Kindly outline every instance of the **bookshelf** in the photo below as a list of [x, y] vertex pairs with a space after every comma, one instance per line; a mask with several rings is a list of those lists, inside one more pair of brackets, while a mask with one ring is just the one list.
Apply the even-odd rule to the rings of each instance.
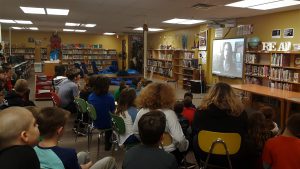
[[106, 49], [94, 48], [63, 48], [62, 51], [62, 64], [69, 66], [74, 66], [74, 63], [79, 63], [83, 62], [87, 64], [87, 68], [90, 72], [92, 69], [92, 63], [94, 60], [99, 70], [103, 69], [111, 65], [113, 61], [117, 61], [117, 51], [113, 49], [105, 50]]
[[[35, 57], [35, 48], [19, 47], [15, 48], [11, 48], [11, 55], [18, 56], [24, 56], [24, 59], [30, 61], [31, 65], [34, 61]], [[5, 48], [4, 53], [6, 53], [8, 56], [10, 53], [9, 48]]]
[[160, 78], [164, 80], [177, 80], [185, 89], [189, 89], [190, 85], [189, 80], [193, 80], [198, 79], [200, 78], [196, 76], [199, 75], [198, 63], [198, 59], [195, 59], [195, 51], [191, 50], [168, 50], [154, 49], [150, 49], [152, 50], [148, 50], [147, 63], [147, 70], [149, 74], [153, 69], [153, 74], [157, 75]]
[[248, 83], [257, 84], [280, 89], [300, 92], [300, 83], [299, 79], [300, 71], [300, 52], [290, 51], [285, 52], [283, 51], [267, 51], [269, 52], [261, 51], [247, 51], [245, 57], [245, 72], [244, 74], [245, 78], [245, 82]]

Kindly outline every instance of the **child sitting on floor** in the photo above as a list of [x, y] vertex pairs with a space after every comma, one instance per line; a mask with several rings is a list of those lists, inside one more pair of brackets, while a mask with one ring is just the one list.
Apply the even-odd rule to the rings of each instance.
[[37, 145], [39, 134], [39, 130], [36, 121], [31, 112], [24, 108], [20, 107], [11, 107], [5, 109], [0, 112], [0, 161], [1, 169], [22, 169], [20, 168], [29, 169], [40, 169], [40, 164], [37, 156], [35, 152], [31, 146]]

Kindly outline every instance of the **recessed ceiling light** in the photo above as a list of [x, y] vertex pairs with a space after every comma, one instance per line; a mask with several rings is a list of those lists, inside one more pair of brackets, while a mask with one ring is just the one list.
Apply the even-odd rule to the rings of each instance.
[[21, 24], [34, 24], [30, 21], [22, 20], [14, 20], [16, 23]]
[[[148, 28], [148, 31], [153, 32], [160, 31], [164, 29], [156, 28]], [[143, 31], [143, 28], [141, 27], [137, 27], [139, 28], [135, 28], [132, 30]]]
[[50, 15], [68, 15], [69, 11], [69, 9], [58, 9], [50, 8], [46, 8], [47, 14]]
[[81, 24], [82, 27], [95, 27], [97, 25], [95, 24]]
[[70, 32], [74, 32], [76, 30], [72, 29], [63, 29], [63, 31]]
[[115, 33], [111, 32], [106, 32], [102, 34], [106, 35], [115, 35]]
[[14, 29], [19, 30], [24, 29], [24, 27], [11, 27]]
[[45, 14], [45, 12], [44, 8], [29, 7], [24, 7], [20, 6], [20, 7], [24, 13], [31, 14]]
[[0, 19], [0, 23], [15, 23], [15, 21], [11, 20], [4, 19]]
[[248, 7], [252, 9], [262, 10], [266, 10], [280, 8], [289, 6], [298, 5], [300, 4], [300, 1], [295, 1], [287, 0], [283, 0], [285, 1], [280, 1], [269, 3], [259, 5], [255, 6]]
[[86, 32], [86, 30], [75, 30], [75, 32]]
[[65, 26], [80, 26], [80, 23], [71, 23], [67, 22], [66, 21]]
[[163, 23], [178, 24], [184, 24], [188, 25], [201, 23], [207, 21], [205, 20], [199, 20], [187, 19], [183, 19], [173, 18], [175, 19], [171, 19], [169, 20], [163, 21]]
[[30, 27], [27, 29], [34, 30], [40, 30], [36, 27]]
[[240, 1], [232, 3], [225, 5], [226, 6], [236, 7], [245, 8], [252, 6], [254, 6], [268, 3], [276, 1], [279, 1], [277, 0], [242, 0], [244, 1]]

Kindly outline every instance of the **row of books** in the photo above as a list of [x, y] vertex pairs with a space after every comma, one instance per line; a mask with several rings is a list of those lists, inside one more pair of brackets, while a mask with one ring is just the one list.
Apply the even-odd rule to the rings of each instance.
[[62, 50], [62, 54], [97, 54], [101, 55], [103, 54], [107, 54], [109, 53], [105, 50], [85, 50], [74, 49], [70, 50]]
[[245, 74], [248, 75], [259, 76], [264, 77], [268, 77], [269, 75], [269, 67], [267, 66], [262, 66], [250, 65], [246, 65], [246, 69]]
[[62, 57], [62, 59], [90, 59], [94, 60], [109, 59], [115, 59], [117, 58], [111, 55], [105, 55], [97, 56], [91, 55], [93, 56], [83, 55], [69, 55], [63, 54]]
[[183, 60], [182, 63], [183, 66], [191, 68], [198, 68], [198, 59], [193, 59], [191, 60]]
[[161, 53], [160, 52], [159, 57], [158, 59], [171, 60], [172, 60], [173, 56], [172, 54], [167, 54]]
[[67, 49], [74, 48], [89, 48], [96, 49], [100, 49], [102, 48], [102, 44], [64, 44], [63, 43], [62, 48], [69, 48]]
[[[35, 48], [12, 48], [11, 51], [13, 53], [33, 53], [34, 55], [35, 51]], [[5, 48], [4, 52], [7, 53], [9, 53], [10, 52], [8, 48]]]
[[289, 66], [290, 62], [290, 57], [287, 55], [275, 53], [273, 53], [271, 59], [271, 66]]
[[259, 59], [259, 57], [255, 54], [247, 53], [245, 56], [245, 63], [258, 63]]
[[279, 68], [271, 68], [270, 73], [270, 79], [273, 80], [279, 80], [287, 82], [293, 82], [298, 83], [299, 81], [299, 73], [295, 72], [292, 70], [286, 70]]
[[278, 82], [270, 82], [270, 83], [269, 87], [274, 88], [286, 90], [291, 91], [293, 90], [294, 85], [293, 84]]
[[172, 68], [172, 62], [164, 62], [160, 61], [148, 60], [147, 63], [147, 65], [158, 67], [167, 68]]
[[194, 53], [188, 52], [184, 52], [184, 59], [193, 59], [194, 57]]
[[167, 77], [172, 77], [173, 75], [173, 71], [170, 67], [170, 69], [165, 69], [158, 67], [149, 66], [148, 65], [147, 70], [151, 72], [153, 69], [153, 72], [160, 74]]

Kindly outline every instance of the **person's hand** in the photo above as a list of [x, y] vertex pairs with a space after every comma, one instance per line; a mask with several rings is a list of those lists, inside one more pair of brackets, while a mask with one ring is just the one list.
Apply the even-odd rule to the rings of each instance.
[[80, 165], [82, 169], [88, 169], [93, 165], [92, 161], [89, 162], [85, 164], [81, 165]]

